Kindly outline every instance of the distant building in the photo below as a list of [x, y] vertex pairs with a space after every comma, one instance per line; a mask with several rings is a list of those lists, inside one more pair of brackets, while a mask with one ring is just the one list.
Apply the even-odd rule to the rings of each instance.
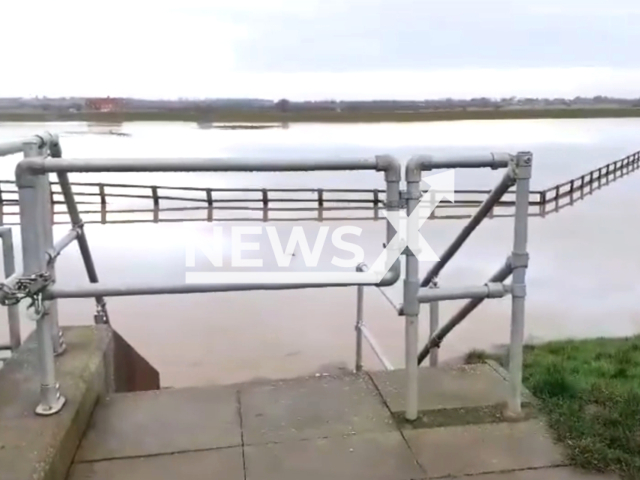
[[122, 106], [122, 102], [120, 99], [112, 98], [106, 97], [108, 98], [102, 98], [86, 99], [85, 105], [86, 109], [94, 111], [106, 112], [110, 112], [119, 110]]

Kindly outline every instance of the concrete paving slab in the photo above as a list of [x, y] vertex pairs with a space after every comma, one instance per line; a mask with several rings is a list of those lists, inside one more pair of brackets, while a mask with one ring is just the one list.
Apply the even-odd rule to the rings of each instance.
[[490, 474], [486, 474], [469, 477], [464, 477], [468, 480], [619, 480], [618, 476], [606, 474], [601, 474], [586, 472], [569, 467], [558, 467], [556, 468], [547, 468]]
[[425, 473], [416, 462], [414, 457], [399, 432], [366, 434], [337, 438], [309, 440], [245, 447], [246, 480], [403, 480], [425, 477]]
[[241, 434], [237, 390], [223, 387], [202, 388], [171, 389], [133, 394], [117, 394], [98, 405], [91, 423], [77, 453], [75, 462], [182, 452], [236, 446], [241, 445]]
[[[433, 368], [421, 367], [419, 373], [419, 410], [433, 410], [478, 407], [502, 404], [506, 401], [508, 392], [508, 383], [494, 369], [484, 364], [452, 367]], [[391, 411], [395, 413], [405, 412], [406, 375], [405, 370], [371, 372], [371, 377], [380, 391]]]
[[152, 480], [165, 479], [206, 480], [244, 480], [243, 456], [241, 447], [205, 451], [163, 455], [149, 457], [80, 463], [73, 466], [67, 480]]
[[406, 439], [420, 463], [426, 468], [430, 477], [459, 476], [513, 470], [548, 467], [566, 465], [561, 448], [554, 444], [543, 424], [536, 420], [526, 422], [486, 424], [414, 430], [405, 432]]
[[336, 376], [328, 375], [275, 382], [269, 384], [250, 386], [240, 392], [241, 411], [245, 445], [329, 437], [339, 437], [356, 433], [377, 432], [388, 432], [397, 430], [392, 417], [369, 378], [363, 375], [346, 374]]

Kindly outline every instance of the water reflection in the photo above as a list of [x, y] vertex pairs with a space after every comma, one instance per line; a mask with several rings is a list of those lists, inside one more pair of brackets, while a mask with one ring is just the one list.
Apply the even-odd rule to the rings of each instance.
[[123, 130], [123, 122], [90, 122], [85, 124], [80, 124], [80, 128], [64, 131], [63, 135], [67, 136], [72, 135], [106, 135], [127, 137], [132, 135], [131, 134]]

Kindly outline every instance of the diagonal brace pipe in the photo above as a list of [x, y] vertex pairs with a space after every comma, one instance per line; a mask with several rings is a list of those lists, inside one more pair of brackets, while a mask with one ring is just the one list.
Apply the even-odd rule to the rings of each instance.
[[[99, 282], [98, 276], [89, 246], [86, 235], [83, 228], [83, 224], [74, 196], [67, 172], [59, 172], [58, 177], [60, 186], [67, 208], [72, 225], [77, 234], [77, 243], [82, 256], [89, 281], [94, 284]], [[104, 296], [97, 294], [95, 299], [99, 314], [103, 316], [99, 321], [109, 324], [109, 319]]]
[[[482, 298], [475, 298], [466, 303], [457, 313], [452, 316], [450, 320], [437, 331], [430, 339], [420, 352], [418, 358], [419, 365], [427, 358], [431, 350], [435, 348], [439, 348], [445, 337], [484, 301], [486, 297]], [[502, 283], [513, 273], [513, 266], [510, 256], [502, 267], [491, 276], [487, 283]]]
[[494, 206], [498, 203], [503, 196], [515, 183], [515, 177], [512, 169], [509, 168], [496, 187], [493, 189], [455, 239], [441, 256], [439, 261], [435, 264], [425, 276], [421, 282], [420, 287], [428, 287], [431, 283], [441, 272], [448, 263], [489, 213]]

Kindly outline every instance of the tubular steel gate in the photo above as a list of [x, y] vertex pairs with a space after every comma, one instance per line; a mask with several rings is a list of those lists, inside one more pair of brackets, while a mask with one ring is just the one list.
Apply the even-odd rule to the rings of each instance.
[[[65, 399], [56, 380], [54, 357], [65, 352], [65, 344], [58, 325], [57, 298], [96, 298], [95, 322], [102, 325], [110, 323], [104, 297], [119, 296], [198, 293], [227, 291], [276, 290], [346, 286], [357, 286], [356, 321], [356, 371], [362, 370], [363, 339], [367, 340], [386, 369], [392, 368], [363, 322], [364, 286], [384, 287], [394, 284], [400, 279], [400, 256], [404, 256], [406, 265], [403, 304], [394, 307], [398, 314], [405, 317], [406, 419], [412, 421], [418, 417], [418, 367], [428, 355], [432, 366], [437, 366], [437, 350], [445, 336], [485, 299], [512, 295], [511, 338], [509, 354], [510, 392], [507, 409], [511, 415], [520, 415], [525, 301], [525, 276], [528, 263], [527, 230], [532, 155], [527, 152], [512, 155], [504, 153], [448, 158], [415, 155], [405, 166], [406, 191], [400, 191], [401, 165], [394, 157], [383, 155], [372, 158], [335, 159], [331, 158], [305, 160], [218, 158], [161, 159], [64, 159], [57, 136], [47, 133], [22, 140], [0, 144], [0, 156], [21, 153], [25, 155], [16, 168], [22, 246], [23, 272], [15, 272], [10, 229], [0, 230], [5, 256], [5, 280], [0, 285], [0, 303], [9, 307], [10, 345], [4, 348], [17, 349], [20, 343], [17, 303], [29, 299], [28, 316], [35, 321], [39, 357], [40, 401], [35, 410], [37, 415], [53, 415], [63, 408]], [[405, 208], [409, 225], [409, 245], [417, 245], [418, 215], [411, 216], [419, 207], [422, 194], [420, 184], [423, 171], [454, 168], [478, 168], [507, 169], [505, 174], [440, 259], [420, 282], [417, 253], [403, 246], [391, 221], [386, 222], [386, 248], [393, 262], [382, 279], [365, 275], [369, 268], [363, 264], [345, 281], [322, 280], [284, 283], [134, 284], [107, 285], [99, 282], [72, 187], [68, 175], [75, 172], [177, 172], [327, 171], [370, 170], [384, 172], [386, 187], [385, 209], [388, 214], [398, 214]], [[482, 286], [444, 287], [437, 285], [438, 275], [476, 228], [498, 203], [504, 194], [515, 184], [515, 220], [513, 250], [504, 265]], [[55, 262], [64, 249], [76, 240], [78, 244], [91, 286], [69, 289], [55, 287]], [[52, 229], [50, 172], [56, 174], [71, 223], [70, 231], [54, 244]], [[438, 302], [452, 299], [471, 300], [439, 330]], [[429, 304], [431, 334], [427, 345], [419, 352], [418, 324], [421, 304]], [[504, 283], [509, 276], [513, 276], [511, 285]]]

